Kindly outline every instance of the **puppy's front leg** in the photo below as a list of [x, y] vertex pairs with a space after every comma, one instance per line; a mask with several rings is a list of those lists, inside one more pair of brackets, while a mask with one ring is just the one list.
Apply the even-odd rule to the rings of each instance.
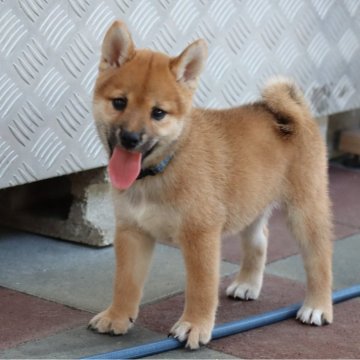
[[116, 335], [125, 334], [132, 325], [137, 317], [139, 305], [141, 299], [143, 286], [148, 270], [154, 246], [154, 240], [145, 234], [134, 228], [117, 228], [114, 246], [116, 254], [116, 268], [113, 301], [109, 308], [95, 316], [89, 323], [90, 328], [101, 333], [110, 333]]
[[171, 330], [170, 334], [181, 341], [187, 340], [186, 346], [192, 349], [198, 348], [201, 344], [205, 344], [209, 342], [211, 338], [211, 334], [215, 321], [216, 310], [218, 302], [219, 268], [220, 260], [220, 229], [216, 228], [203, 230], [195, 229], [187, 228], [181, 233], [180, 242], [182, 249], [185, 262], [187, 277], [185, 307], [181, 317]]

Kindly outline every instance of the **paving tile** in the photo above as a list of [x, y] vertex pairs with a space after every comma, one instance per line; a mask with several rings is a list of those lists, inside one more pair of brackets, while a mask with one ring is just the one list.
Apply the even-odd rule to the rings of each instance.
[[44, 358], [48, 359], [57, 358], [62, 358], [69, 359], [94, 355], [106, 352], [114, 351], [123, 348], [131, 347], [142, 343], [159, 340], [163, 336], [137, 326], [124, 336], [113, 336], [98, 334], [86, 329], [85, 325], [70, 330], [61, 332], [50, 336], [44, 337], [36, 341], [32, 341], [10, 349], [0, 351], [0, 359], [27, 358]]
[[[338, 289], [351, 286], [359, 283], [360, 265], [359, 259], [360, 249], [360, 234], [357, 234], [335, 242], [334, 247], [333, 264], [334, 288]], [[282, 276], [294, 280], [305, 282], [305, 275], [301, 259], [299, 255], [297, 255], [285, 259], [274, 262], [266, 267], [266, 273]]]
[[[324, 357], [331, 358], [342, 357], [353, 358], [360, 355], [359, 350], [358, 336], [360, 323], [360, 301], [356, 300], [336, 305], [335, 312], [336, 323], [328, 327], [320, 328], [302, 325], [294, 319], [229, 337], [212, 341], [207, 347], [240, 358], [319, 358]], [[262, 294], [258, 300], [249, 302], [236, 301], [229, 299], [224, 295], [226, 286], [232, 281], [228, 277], [223, 280], [221, 286], [220, 304], [217, 317], [217, 324], [232, 321], [279, 308], [302, 301], [304, 296], [304, 284], [271, 275], [266, 275]], [[151, 329], [165, 334], [180, 315], [184, 300], [184, 295], [177, 295], [170, 298], [154, 304], [144, 306], [140, 314], [139, 323]]]
[[[135, 326], [127, 335], [117, 337], [98, 334], [88, 330], [84, 327], [79, 327], [42, 338], [38, 340], [25, 343], [13, 348], [0, 351], [0, 359], [26, 359], [30, 358], [61, 359], [78, 358], [115, 351], [125, 348], [131, 347], [163, 339], [164, 335], [153, 332], [139, 326]], [[166, 359], [164, 358], [185, 359], [212, 359], [233, 358], [232, 356], [204, 347], [200, 351], [192, 352], [182, 349], [155, 355], [147, 358]]]
[[193, 351], [186, 349], [181, 349], [154, 355], [146, 358], [153, 359], [233, 359], [237, 358], [225, 353], [213, 350], [206, 347], [200, 347], [202, 348], [195, 350], [197, 351]]
[[[114, 264], [114, 255], [112, 247], [101, 249], [87, 247], [26, 233], [2, 229], [0, 233], [0, 285], [11, 288], [80, 309], [96, 312], [105, 308], [111, 302]], [[143, 303], [147, 303], [183, 290], [185, 279], [182, 256], [178, 249], [158, 244], [155, 251], [152, 269], [145, 287]], [[236, 271], [237, 266], [223, 262], [222, 274], [228, 274]]]
[[87, 324], [92, 315], [82, 311], [77, 310], [32, 296], [15, 291], [0, 287], [0, 350], [12, 347], [23, 342], [47, 336], [56, 332], [76, 326], [80, 324]]
[[330, 192], [333, 203], [334, 213], [336, 221], [345, 225], [348, 225], [360, 228], [360, 172], [345, 169], [340, 167], [332, 166], [330, 169]]
[[[360, 344], [357, 339], [360, 328], [360, 300], [355, 300], [344, 304], [338, 304], [335, 308], [335, 324], [322, 328], [303, 325], [294, 319], [288, 320], [281, 323], [214, 341], [208, 346], [213, 349], [231, 354], [240, 358], [354, 358], [359, 357]], [[226, 322], [243, 318], [250, 315], [258, 314], [302, 301], [304, 296], [304, 285], [298, 282], [274, 276], [265, 275], [264, 285], [260, 299], [253, 302], [240, 302], [243, 311], [236, 310], [236, 303], [222, 295], [218, 317], [218, 322]], [[230, 280], [225, 280], [222, 285], [222, 294]]]
[[288, 359], [302, 359], [306, 358], [313, 359], [317, 359], [360, 358], [360, 344], [359, 340], [360, 322], [360, 300], [351, 300], [345, 303], [337, 304], [334, 311], [335, 317], [335, 322], [331, 325], [323, 327], [318, 327], [301, 324], [294, 320], [288, 320], [275, 324], [211, 342], [210, 347], [219, 351], [226, 352], [238, 357], [243, 358]]
[[[271, 275], [266, 275], [262, 292], [258, 300], [249, 302], [243, 301], [237, 301], [227, 298], [225, 294], [226, 287], [231, 281], [231, 277], [224, 278], [220, 287], [220, 303], [217, 315], [217, 324], [243, 318], [247, 316], [256, 314], [274, 309], [297, 302], [302, 301], [304, 294], [304, 286], [300, 283], [281, 278]], [[184, 294], [179, 294], [153, 304], [143, 306], [138, 320], [141, 325], [155, 331], [167, 334], [172, 325], [176, 322], [181, 315], [184, 303]]]
[[346, 225], [336, 222], [334, 224], [334, 239], [336, 240], [340, 240], [355, 234], [360, 234], [360, 228], [357, 228], [353, 226]]

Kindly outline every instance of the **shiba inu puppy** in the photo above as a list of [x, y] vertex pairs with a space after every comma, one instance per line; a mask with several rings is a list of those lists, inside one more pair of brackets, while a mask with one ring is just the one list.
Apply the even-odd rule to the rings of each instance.
[[287, 213], [289, 225], [300, 247], [307, 276], [307, 288], [305, 301], [298, 313], [298, 319], [304, 323], [319, 325], [332, 322], [332, 242], [331, 217], [328, 187], [326, 150], [317, 126], [313, 120], [300, 90], [289, 80], [281, 79], [270, 82], [263, 89], [261, 99], [254, 104], [225, 110], [205, 110], [192, 107], [192, 100], [200, 74], [207, 57], [207, 48], [204, 40], [195, 41], [176, 57], [135, 47], [130, 34], [122, 22], [117, 21], [110, 27], [103, 42], [99, 73], [95, 87], [93, 109], [99, 134], [109, 154], [109, 170], [116, 217], [116, 237], [114, 243], [117, 261], [113, 300], [109, 308], [94, 317], [88, 326], [101, 333], [125, 334], [137, 318], [144, 282], [148, 271], [155, 240], [165, 240], [178, 244], [184, 256], [186, 271], [186, 302], [182, 316], [169, 332], [192, 349], [209, 342], [214, 324], [218, 300], [220, 253], [220, 237], [223, 232], [240, 233], [242, 254], [239, 272], [227, 290], [227, 296], [246, 300], [257, 299], [261, 289], [267, 249], [267, 222], [274, 204], [282, 204]]

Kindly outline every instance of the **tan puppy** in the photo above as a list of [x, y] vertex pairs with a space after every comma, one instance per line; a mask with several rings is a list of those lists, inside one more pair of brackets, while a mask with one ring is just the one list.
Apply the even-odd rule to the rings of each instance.
[[330, 204], [328, 194], [327, 165], [325, 146], [301, 93], [295, 85], [287, 80], [272, 81], [264, 88], [261, 100], [255, 104], [226, 110], [207, 110], [192, 108], [192, 98], [207, 55], [206, 43], [201, 40], [194, 42], [177, 57], [171, 58], [166, 55], [148, 50], [136, 50], [125, 24], [116, 21], [108, 31], [103, 42], [100, 69], [94, 96], [94, 114], [99, 133], [110, 155], [109, 170], [116, 215], [116, 230], [115, 247], [117, 262], [113, 301], [110, 307], [90, 320], [90, 327], [101, 333], [125, 334], [137, 318], [144, 283], [150, 262], [155, 240], [167, 240], [178, 244], [184, 256], [187, 276], [185, 308], [181, 317], [171, 330], [172, 335], [181, 340], [187, 340], [187, 345], [192, 349], [209, 342], [214, 324], [218, 298], [220, 251], [220, 237], [223, 232], [241, 233], [242, 259], [239, 273], [226, 291], [229, 296], [246, 300], [258, 298], [261, 289], [267, 248], [267, 222], [274, 204], [282, 204], [287, 212], [290, 227], [299, 244], [307, 275], [307, 289], [305, 301], [298, 313], [298, 318], [305, 323], [320, 325], [332, 322], [331, 286], [332, 282], [331, 267], [332, 257]]

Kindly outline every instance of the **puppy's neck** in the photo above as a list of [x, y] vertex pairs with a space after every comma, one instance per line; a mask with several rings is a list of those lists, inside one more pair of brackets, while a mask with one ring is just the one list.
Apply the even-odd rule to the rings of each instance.
[[165, 171], [166, 168], [172, 159], [173, 157], [172, 153], [171, 155], [166, 156], [163, 160], [158, 163], [157, 164], [147, 168], [143, 168], [137, 178], [137, 180], [141, 179], [147, 176], [156, 176], [154, 175], [160, 174]]

